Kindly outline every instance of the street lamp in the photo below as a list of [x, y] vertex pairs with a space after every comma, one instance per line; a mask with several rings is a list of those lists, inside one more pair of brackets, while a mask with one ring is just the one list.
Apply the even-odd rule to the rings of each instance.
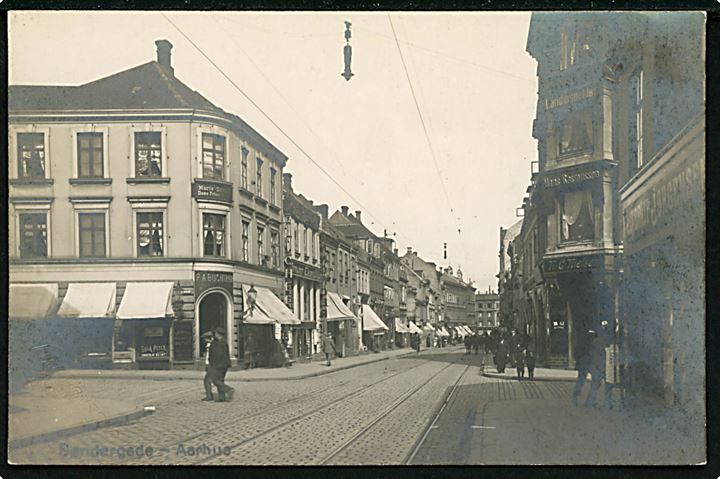
[[251, 315], [254, 310], [256, 304], [257, 292], [252, 283], [247, 293], [247, 298], [248, 308], [243, 303], [243, 310], [240, 318], [239, 331], [239, 342], [238, 346], [242, 347], [244, 367], [249, 368], [254, 363], [254, 359], [251, 354], [247, 350], [247, 338], [244, 323], [245, 319]]

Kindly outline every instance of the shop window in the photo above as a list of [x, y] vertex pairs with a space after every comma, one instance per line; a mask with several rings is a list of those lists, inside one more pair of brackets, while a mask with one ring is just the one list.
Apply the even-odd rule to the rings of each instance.
[[164, 250], [163, 212], [138, 212], [136, 215], [137, 239], [137, 253], [138, 257], [162, 257]]
[[78, 171], [78, 178], [104, 178], [103, 142], [103, 133], [94, 132], [77, 133]]
[[43, 133], [17, 133], [18, 178], [29, 179], [45, 178], [45, 139]]
[[586, 153], [592, 150], [592, 112], [590, 108], [569, 112], [565, 117], [559, 120], [558, 125], [558, 152], [559, 156], [564, 156], [582, 153]]
[[569, 192], [564, 195], [562, 221], [562, 239], [565, 241], [584, 241], [594, 239], [594, 211], [592, 195], [590, 191], [578, 191], [576, 192]]
[[241, 147], [241, 171], [240, 184], [241, 188], [248, 190], [248, 163], [247, 159], [249, 154], [249, 152], [245, 147]]
[[41, 213], [23, 213], [19, 214], [20, 233], [20, 257], [24, 259], [35, 258], [43, 258], [48, 256], [47, 239], [47, 213], [43, 212]]
[[79, 256], [82, 258], [101, 258], [106, 256], [106, 238], [105, 223], [106, 213], [78, 213]]
[[135, 140], [135, 173], [136, 177], [162, 177], [162, 161], [161, 132], [136, 132], [134, 136]]
[[219, 214], [203, 213], [203, 256], [225, 257], [225, 215]]
[[249, 261], [249, 233], [250, 223], [247, 221], [242, 221], [242, 261], [247, 262]]
[[202, 158], [203, 178], [209, 179], [224, 180], [225, 148], [225, 144], [226, 140], [224, 136], [214, 134], [202, 133]]

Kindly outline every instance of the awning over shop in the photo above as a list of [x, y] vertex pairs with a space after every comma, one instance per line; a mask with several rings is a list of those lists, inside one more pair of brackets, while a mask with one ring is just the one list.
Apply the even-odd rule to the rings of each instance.
[[424, 325], [422, 329], [426, 332], [429, 333], [435, 333], [436, 331], [431, 325], [427, 324], [425, 325]]
[[25, 320], [30, 319], [44, 319], [51, 315], [57, 304], [58, 296], [58, 286], [56, 283], [46, 284], [35, 283], [37, 284], [11, 284], [9, 288], [8, 309], [8, 317], [11, 319]]
[[447, 337], [451, 336], [450, 335], [450, 334], [444, 326], [440, 328], [439, 332], [440, 332], [442, 336]]
[[327, 294], [327, 321], [333, 321], [352, 320], [356, 319], [355, 315], [352, 312], [345, 304], [341, 297], [337, 293], [329, 292]]
[[377, 315], [372, 309], [369, 305], [362, 305], [363, 317], [363, 331], [375, 331], [381, 333], [389, 329], [384, 323]]
[[173, 286], [173, 282], [128, 282], [116, 316], [119, 319], [154, 319], [174, 316], [171, 303]]
[[395, 318], [395, 329], [396, 333], [409, 333], [411, 332], [409, 328], [401, 323], [399, 319], [400, 318]]
[[472, 335], [474, 334], [472, 330], [467, 326], [465, 325], [460, 326], [467, 335]]
[[71, 283], [69, 286], [58, 312], [58, 315], [62, 317], [83, 318], [106, 318], [114, 316], [116, 301], [116, 283]]
[[457, 334], [462, 337], [464, 337], [466, 334], [460, 327], [456, 326], [455, 325], [454, 329]]
[[422, 334], [423, 332], [414, 322], [410, 321], [408, 324], [408, 326], [411, 332], [415, 334]]
[[250, 324], [273, 324], [277, 323], [285, 325], [300, 325], [301, 321], [295, 317], [291, 311], [287, 307], [272, 291], [267, 288], [261, 287], [254, 287], [257, 291], [256, 304], [249, 316], [243, 322]]

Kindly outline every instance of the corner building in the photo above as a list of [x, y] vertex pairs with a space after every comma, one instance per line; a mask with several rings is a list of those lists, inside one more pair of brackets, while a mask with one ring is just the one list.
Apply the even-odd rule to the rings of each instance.
[[[23, 319], [51, 318], [49, 323], [68, 325], [83, 319], [103, 325], [105, 338], [74, 337], [78, 350], [66, 355], [76, 358], [99, 352], [130, 367], [165, 368], [197, 362], [205, 355], [201, 335], [219, 326], [226, 330], [233, 360], [242, 360], [250, 354], [267, 363], [279, 339], [280, 325], [299, 323], [279, 300], [283, 292], [282, 170], [288, 158], [239, 117], [224, 111], [178, 80], [171, 64], [171, 43], [158, 40], [156, 60], [80, 86], [11, 86], [9, 90], [9, 230], [10, 318]], [[243, 317], [245, 295], [252, 284], [258, 292], [255, 312]], [[33, 303], [48, 302], [45, 311], [35, 311]], [[97, 344], [83, 348], [92, 338]]]

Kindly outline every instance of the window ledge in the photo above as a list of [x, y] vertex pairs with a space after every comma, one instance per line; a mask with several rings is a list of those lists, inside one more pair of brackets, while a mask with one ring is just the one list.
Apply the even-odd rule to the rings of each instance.
[[68, 180], [71, 185], [108, 185], [112, 184], [112, 178], [71, 178]]
[[258, 196], [255, 196], [255, 202], [264, 206], [266, 206], [268, 205], [268, 201]]
[[132, 178], [127, 178], [126, 180], [127, 184], [166, 184], [170, 183], [170, 177], [134, 177]]
[[9, 184], [13, 186], [51, 186], [55, 181], [51, 178], [19, 178], [17, 179], [9, 179]]
[[276, 213], [280, 212], [280, 207], [276, 205], [272, 204], [270, 204], [269, 207], [270, 210]]
[[242, 187], [239, 187], [238, 189], [240, 194], [247, 197], [248, 198], [252, 199], [254, 196], [254, 194], [250, 191]]

